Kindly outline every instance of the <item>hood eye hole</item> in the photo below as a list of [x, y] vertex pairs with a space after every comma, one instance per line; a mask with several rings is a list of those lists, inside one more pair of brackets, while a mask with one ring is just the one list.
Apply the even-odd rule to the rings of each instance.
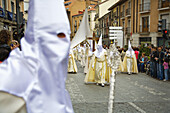
[[67, 36], [63, 33], [59, 33], [56, 35], [60, 38], [65, 38]]

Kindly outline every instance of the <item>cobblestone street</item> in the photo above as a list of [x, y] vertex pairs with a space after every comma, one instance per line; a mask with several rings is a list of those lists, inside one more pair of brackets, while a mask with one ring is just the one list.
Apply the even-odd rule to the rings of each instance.
[[[144, 74], [140, 73], [137, 75], [133, 74], [135, 75], [118, 74], [116, 77], [116, 87], [115, 98], [114, 109], [114, 113], [169, 113], [170, 111], [170, 82], [165, 82], [154, 79]], [[107, 113], [109, 91], [109, 86], [101, 87], [94, 84], [86, 85], [84, 83], [84, 79], [85, 75], [83, 72], [83, 68], [77, 63], [78, 64], [78, 68], [79, 70], [77, 74], [68, 74], [68, 78], [66, 84], [66, 86], [70, 94], [75, 113]]]

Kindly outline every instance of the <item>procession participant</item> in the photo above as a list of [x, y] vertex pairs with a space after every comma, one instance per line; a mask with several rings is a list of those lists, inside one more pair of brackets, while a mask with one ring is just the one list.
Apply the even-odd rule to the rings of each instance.
[[109, 76], [108, 72], [107, 61], [106, 57], [107, 53], [105, 49], [102, 46], [102, 34], [101, 36], [97, 46], [97, 50], [94, 53], [94, 54], [90, 63], [90, 66], [85, 78], [85, 83], [96, 83], [98, 85], [100, 84], [103, 88], [106, 83], [109, 83]]
[[77, 52], [77, 47], [76, 47], [71, 50], [73, 50], [73, 54], [76, 61], [78, 58], [77, 59], [78, 50]]
[[124, 48], [122, 48], [121, 52], [120, 56], [121, 54], [121, 57], [122, 63], [125, 55]]
[[77, 60], [80, 61], [81, 61], [81, 50], [80, 43], [77, 48], [77, 52], [78, 52], [77, 56]]
[[68, 67], [68, 72], [71, 73], [72, 72], [73, 73], [77, 73], [77, 67], [74, 57], [73, 52], [70, 48], [69, 58]]
[[[67, 68], [68, 56], [70, 44], [70, 28], [68, 19], [64, 5], [64, 0], [31, 0], [29, 2], [29, 13], [26, 33], [24, 38], [22, 38], [21, 42], [22, 52], [17, 48], [13, 50], [7, 60], [4, 61], [0, 67], [0, 113], [15, 113], [21, 110], [25, 113], [27, 108], [27, 113], [74, 113], [72, 106], [68, 93], [65, 88], [65, 82], [67, 75]], [[18, 98], [8, 98], [8, 94], [12, 94], [12, 96], [16, 96]], [[26, 101], [26, 109], [22, 109], [25, 104]], [[46, 14], [46, 16], [43, 15]]]
[[81, 44], [81, 66], [84, 67], [85, 67], [85, 56], [86, 44], [82, 45], [84, 44]]
[[85, 75], [88, 71], [91, 59], [93, 55], [92, 48], [88, 47], [87, 46], [86, 53], [86, 61], [84, 71]]
[[137, 61], [136, 58], [135, 53], [131, 46], [130, 42], [129, 40], [128, 50], [126, 52], [123, 63], [124, 69], [123, 73], [124, 72], [126, 72], [130, 75], [132, 73], [138, 73], [137, 65]]

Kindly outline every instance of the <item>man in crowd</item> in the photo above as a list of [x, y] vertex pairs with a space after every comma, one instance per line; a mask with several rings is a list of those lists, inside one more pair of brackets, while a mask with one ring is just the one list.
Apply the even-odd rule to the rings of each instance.
[[150, 67], [151, 73], [151, 77], [157, 78], [157, 72], [156, 74], [157, 70], [156, 61], [154, 58], [156, 53], [156, 48], [154, 47], [152, 47], [152, 50], [150, 56]]
[[157, 78], [161, 80], [163, 80], [163, 66], [164, 52], [162, 51], [162, 47], [158, 47], [158, 50], [155, 56], [155, 59], [157, 63]]

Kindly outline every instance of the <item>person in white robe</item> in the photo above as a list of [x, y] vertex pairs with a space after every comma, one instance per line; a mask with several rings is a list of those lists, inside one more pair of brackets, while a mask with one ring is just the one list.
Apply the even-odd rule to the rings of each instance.
[[69, 59], [68, 66], [68, 72], [71, 73], [77, 73], [77, 67], [74, 57], [73, 51], [70, 49]]
[[133, 73], [138, 73], [137, 64], [135, 53], [131, 46], [130, 42], [129, 40], [128, 50], [127, 50], [123, 61], [124, 71], [122, 72], [127, 72], [129, 75]]
[[84, 69], [85, 65], [85, 60], [86, 56], [85, 58], [86, 54], [85, 56], [86, 48], [86, 44], [83, 45], [85, 46], [81, 46], [81, 65]]
[[[0, 113], [15, 113], [19, 111], [31, 113], [74, 113], [69, 95], [65, 87], [65, 83], [67, 75], [68, 59], [70, 43], [70, 28], [68, 19], [64, 4], [64, 0], [30, 0], [29, 3], [28, 17], [27, 28], [25, 38], [22, 38], [21, 43], [22, 53], [17, 48], [12, 51], [8, 59], [0, 65], [0, 97], [5, 96], [4, 98], [0, 98]], [[8, 94], [13, 95], [9, 97], [12, 98], [13, 102], [9, 102]], [[21, 109], [26, 102], [26, 109]], [[7, 106], [11, 106], [13, 104], [10, 108]], [[18, 97], [16, 98], [12, 96]]]
[[101, 85], [103, 87], [110, 82], [109, 79], [110, 79], [108, 71], [107, 61], [106, 56], [107, 56], [107, 52], [102, 46], [102, 36], [101, 36], [99, 41], [98, 44], [97, 49], [94, 53], [94, 54], [90, 63], [90, 66], [85, 78], [85, 80], [84, 80], [86, 84], [91, 83], [96, 83], [97, 85]]
[[77, 47], [78, 54], [77, 57], [77, 59], [80, 63], [82, 59], [81, 56], [81, 48], [79, 44]]
[[76, 47], [71, 50], [73, 50], [73, 54], [76, 61], [78, 58], [77, 59], [78, 55], [77, 57], [78, 52], [77, 47]]
[[86, 59], [84, 71], [85, 75], [87, 73], [89, 68], [90, 62], [92, 58], [93, 55], [92, 48], [88, 47], [87, 47], [86, 52], [85, 56], [86, 54]]

